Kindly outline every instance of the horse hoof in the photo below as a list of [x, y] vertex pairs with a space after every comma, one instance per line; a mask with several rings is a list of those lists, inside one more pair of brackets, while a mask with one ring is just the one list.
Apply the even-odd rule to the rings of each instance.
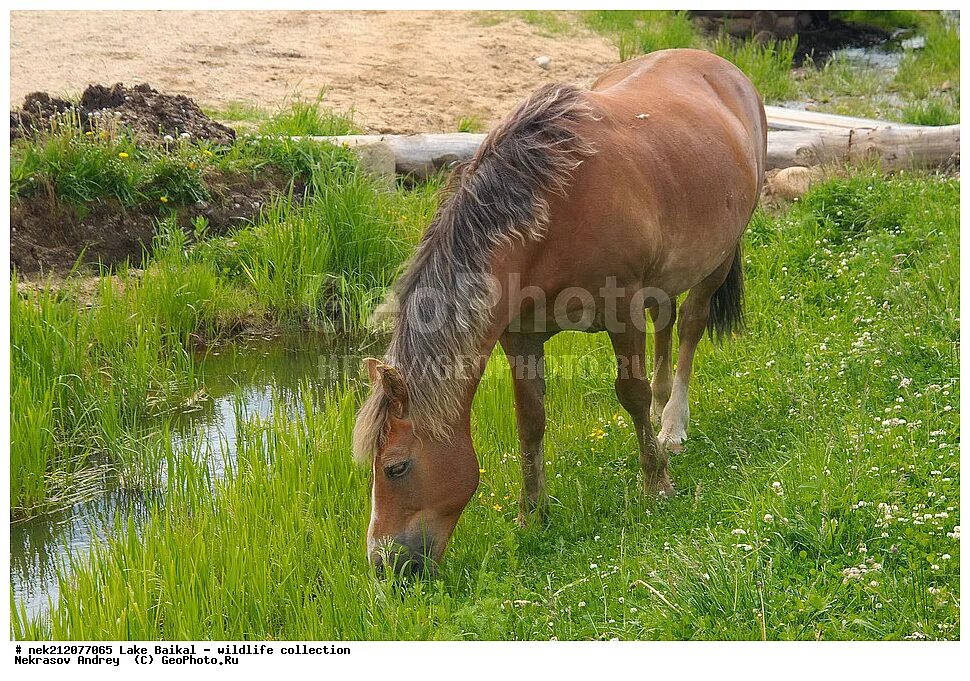
[[660, 445], [670, 453], [675, 454], [679, 454], [683, 452], [685, 438], [683, 437], [662, 433], [658, 439]]
[[547, 503], [543, 503], [525, 508], [520, 507], [519, 513], [517, 519], [517, 524], [520, 528], [524, 529], [532, 525], [536, 525], [543, 526], [548, 524], [549, 516]]
[[676, 494], [675, 490], [669, 478], [662, 479], [664, 480], [647, 482], [644, 485], [644, 491], [647, 496], [663, 499], [673, 498]]

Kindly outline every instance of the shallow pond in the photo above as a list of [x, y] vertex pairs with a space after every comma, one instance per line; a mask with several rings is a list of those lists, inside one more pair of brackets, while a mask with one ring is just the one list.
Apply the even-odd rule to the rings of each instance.
[[[361, 356], [380, 353], [380, 348], [358, 338], [330, 334], [298, 335], [269, 339], [255, 339], [211, 350], [199, 367], [204, 391], [191, 407], [168, 420], [174, 450], [191, 448], [205, 454], [215, 477], [220, 477], [226, 463], [235, 460], [237, 413], [241, 409], [244, 416], [268, 418], [281, 405], [298, 417], [308, 396], [312, 405], [345, 376], [357, 376]], [[146, 516], [150, 504], [164, 501], [160, 493], [119, 489], [113, 477], [106, 474], [100, 495], [71, 507], [11, 525], [10, 544], [11, 560], [10, 573], [14, 603], [31, 617], [45, 611], [58, 594], [57, 567], [69, 574], [71, 557], [85, 558], [92, 547], [109, 535], [116, 522], [132, 517], [137, 523]], [[163, 422], [156, 424], [161, 432]]]

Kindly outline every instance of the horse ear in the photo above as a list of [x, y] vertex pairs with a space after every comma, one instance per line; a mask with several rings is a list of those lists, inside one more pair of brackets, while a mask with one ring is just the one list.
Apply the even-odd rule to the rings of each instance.
[[366, 357], [363, 361], [368, 373], [372, 385], [381, 387], [387, 397], [390, 401], [393, 415], [399, 418], [405, 418], [408, 410], [408, 400], [407, 391], [403, 375], [394, 367], [380, 360]]
[[372, 386], [376, 386], [379, 378], [379, 374], [378, 367], [381, 363], [381, 361], [372, 357], [363, 358], [363, 364], [367, 371], [370, 382]]

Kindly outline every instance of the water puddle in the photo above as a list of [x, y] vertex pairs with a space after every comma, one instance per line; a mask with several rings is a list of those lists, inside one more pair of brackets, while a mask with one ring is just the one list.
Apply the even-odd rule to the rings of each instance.
[[[274, 339], [249, 340], [211, 351], [199, 368], [204, 391], [190, 408], [169, 420], [174, 450], [205, 453], [215, 478], [221, 477], [225, 465], [235, 460], [237, 411], [245, 417], [269, 418], [281, 405], [298, 418], [307, 397], [312, 405], [320, 402], [326, 391], [346, 376], [356, 376], [362, 355], [381, 353], [374, 344], [344, 335], [290, 335]], [[10, 543], [11, 561], [10, 572], [14, 604], [32, 617], [46, 611], [59, 592], [57, 572], [68, 573], [71, 556], [85, 557], [91, 547], [106, 539], [116, 522], [132, 517], [138, 522], [146, 516], [151, 503], [162, 501], [160, 493], [121, 490], [107, 482], [101, 495], [72, 507], [11, 525]]]
[[[925, 45], [926, 38], [909, 30], [898, 30], [887, 38], [870, 44], [844, 46], [823, 53], [823, 58], [816, 57], [815, 63], [819, 69], [830, 60], [843, 62], [853, 70], [865, 74], [871, 82], [888, 84], [893, 78], [905, 54], [909, 51], [922, 49]], [[814, 110], [815, 101], [787, 100], [778, 103], [779, 106], [795, 110]], [[885, 92], [884, 97], [895, 105], [902, 106], [905, 102], [894, 92]], [[808, 63], [804, 68], [817, 68]]]

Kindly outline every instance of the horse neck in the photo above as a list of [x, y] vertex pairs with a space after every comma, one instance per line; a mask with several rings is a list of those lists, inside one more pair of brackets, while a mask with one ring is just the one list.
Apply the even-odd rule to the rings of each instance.
[[512, 306], [510, 299], [510, 274], [521, 269], [522, 254], [513, 246], [499, 250], [491, 259], [490, 273], [498, 288], [491, 314], [491, 319], [478, 347], [477, 355], [472, 358], [472, 367], [462, 391], [461, 408], [458, 427], [468, 429], [470, 422], [470, 414], [474, 398], [492, 352], [511, 322]]
[[462, 369], [446, 380], [458, 381], [458, 385], [453, 388], [457, 397], [458, 409], [452, 423], [446, 423], [453, 433], [470, 437], [470, 415], [474, 398], [492, 352], [510, 321], [509, 288], [509, 274], [516, 267], [513, 263], [518, 262], [519, 258], [509, 249], [503, 248], [491, 258], [489, 273], [499, 287], [490, 315], [490, 320], [468, 356], [454, 359], [462, 361]]

